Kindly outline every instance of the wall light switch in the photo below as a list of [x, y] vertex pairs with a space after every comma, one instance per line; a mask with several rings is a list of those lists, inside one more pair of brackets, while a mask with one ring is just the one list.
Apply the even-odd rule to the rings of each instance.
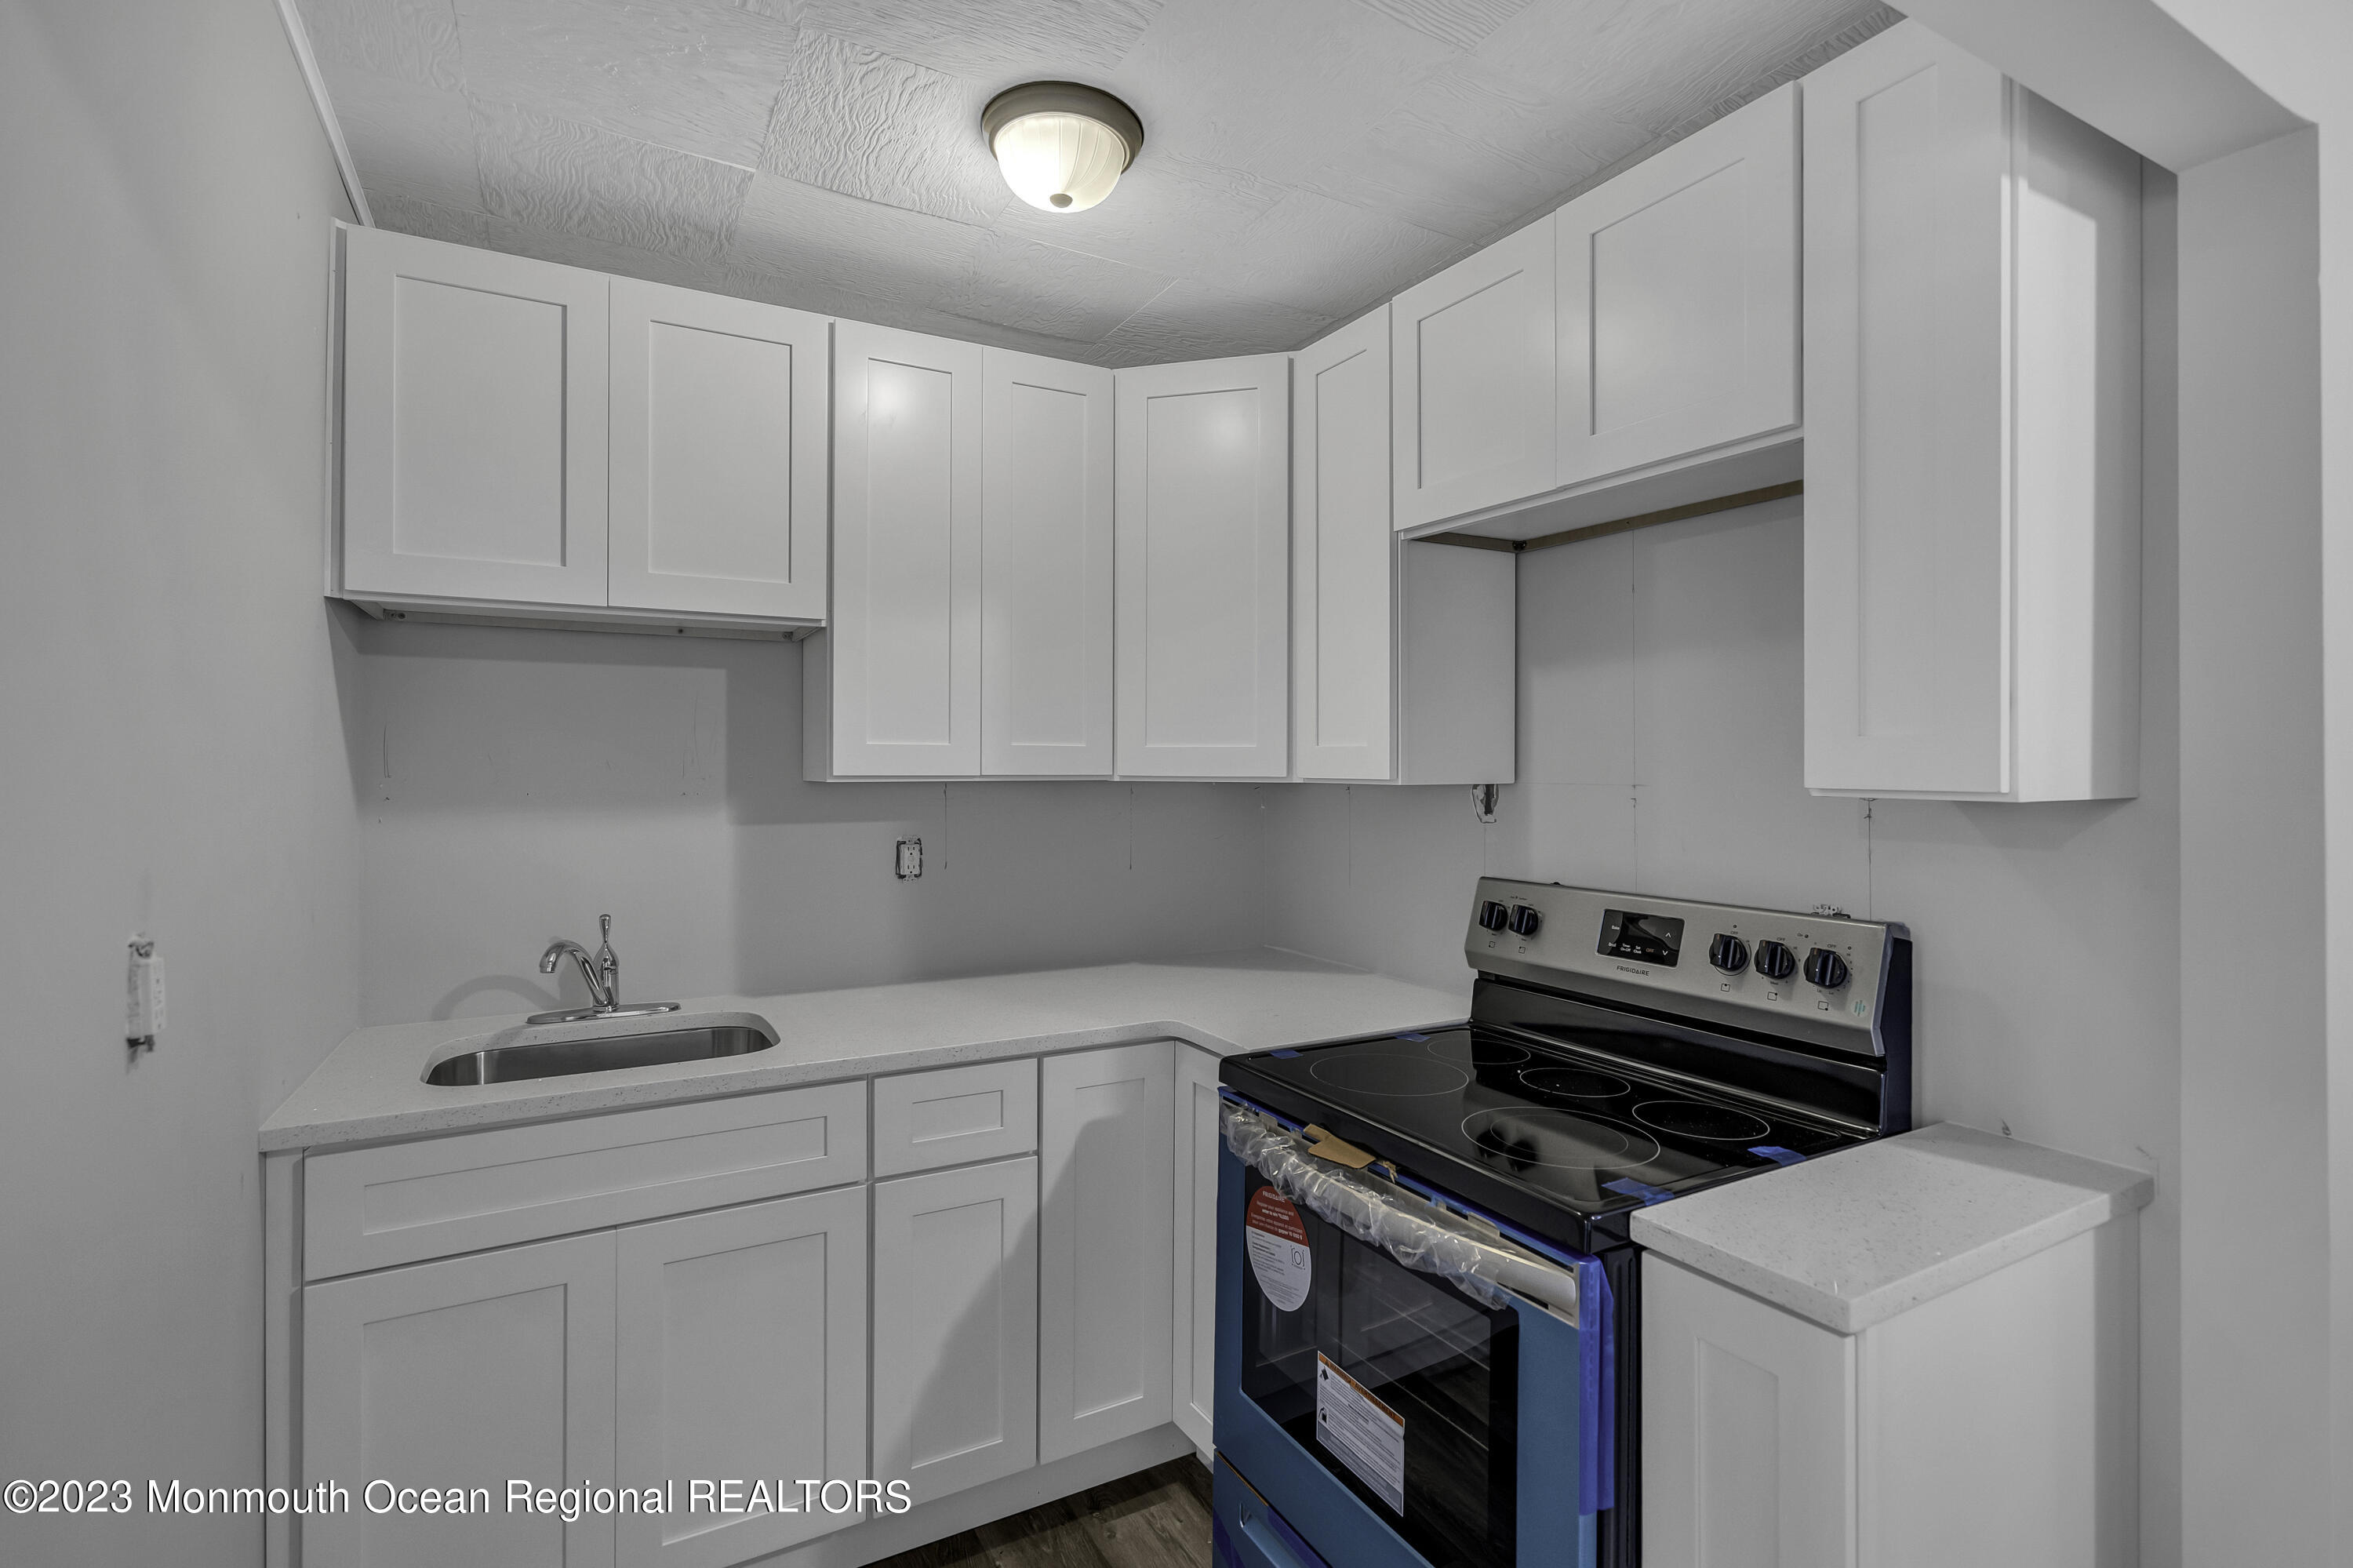
[[143, 936], [135, 936], [130, 943], [126, 1001], [126, 1043], [132, 1052], [153, 1051], [165, 1023], [165, 991], [164, 961], [156, 955], [154, 941]]
[[918, 878], [922, 875], [923, 852], [923, 840], [916, 838], [897, 841], [895, 858], [895, 874], [901, 880]]

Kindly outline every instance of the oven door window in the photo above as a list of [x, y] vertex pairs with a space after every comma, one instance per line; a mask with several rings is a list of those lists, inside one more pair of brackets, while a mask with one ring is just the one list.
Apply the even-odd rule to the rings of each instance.
[[[1243, 1271], [1241, 1391], [1437, 1568], [1510, 1568], [1515, 1558], [1517, 1315], [1508, 1309], [1491, 1309], [1435, 1277], [1408, 1269], [1383, 1252], [1301, 1210], [1313, 1260], [1304, 1299], [1288, 1311], [1271, 1299], [1252, 1267]], [[1269, 1184], [1250, 1171], [1249, 1194]], [[1282, 1278], [1277, 1295], [1297, 1298]]]

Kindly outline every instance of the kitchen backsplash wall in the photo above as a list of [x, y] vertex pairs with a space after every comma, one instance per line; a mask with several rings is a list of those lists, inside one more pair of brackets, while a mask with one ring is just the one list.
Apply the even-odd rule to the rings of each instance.
[[[1269, 790], [1236, 785], [1034, 783], [821, 785], [801, 783], [801, 650], [782, 643], [374, 622], [349, 610], [356, 652], [343, 674], [351, 708], [350, 764], [363, 811], [363, 1022], [516, 1012], [579, 998], [577, 976], [540, 977], [533, 961], [552, 936], [595, 943], [596, 915], [612, 912], [626, 998], [775, 992], [1231, 948], [1264, 941], [1263, 866]], [[902, 883], [892, 874], [892, 846], [902, 836], [923, 840], [923, 875]]]

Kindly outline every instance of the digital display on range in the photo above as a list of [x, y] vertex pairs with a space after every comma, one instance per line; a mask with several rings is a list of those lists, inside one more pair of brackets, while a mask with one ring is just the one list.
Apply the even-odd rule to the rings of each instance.
[[1685, 923], [1679, 917], [1614, 909], [1607, 909], [1597, 950], [1604, 955], [1666, 967], [1677, 966]]

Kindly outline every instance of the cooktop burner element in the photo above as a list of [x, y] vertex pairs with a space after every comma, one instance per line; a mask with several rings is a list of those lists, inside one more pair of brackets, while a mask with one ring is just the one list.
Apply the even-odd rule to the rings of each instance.
[[1562, 1097], [1578, 1099], [1611, 1098], [1628, 1094], [1630, 1086], [1624, 1078], [1596, 1070], [1577, 1067], [1546, 1067], [1525, 1070], [1519, 1075], [1522, 1083], [1539, 1095], [1548, 1098]]
[[1636, 1106], [1633, 1114], [1637, 1122], [1671, 1134], [1710, 1141], [1755, 1142], [1767, 1137], [1770, 1126], [1764, 1118], [1743, 1111], [1689, 1100], [1652, 1101]]
[[1424, 1049], [1430, 1054], [1466, 1065], [1487, 1066], [1504, 1066], [1531, 1061], [1531, 1052], [1518, 1045], [1498, 1039], [1464, 1037], [1458, 1032], [1450, 1032], [1425, 1042]]
[[1343, 1097], [1408, 1097], [1446, 1095], [1460, 1091], [1471, 1082], [1471, 1075], [1456, 1065], [1424, 1055], [1377, 1053], [1344, 1056], [1320, 1054], [1313, 1065], [1314, 1077]]
[[1465, 1118], [1461, 1128], [1481, 1154], [1512, 1168], [1531, 1167], [1587, 1171], [1648, 1163], [1661, 1152], [1657, 1140], [1640, 1130], [1559, 1109], [1538, 1107], [1492, 1107]]

